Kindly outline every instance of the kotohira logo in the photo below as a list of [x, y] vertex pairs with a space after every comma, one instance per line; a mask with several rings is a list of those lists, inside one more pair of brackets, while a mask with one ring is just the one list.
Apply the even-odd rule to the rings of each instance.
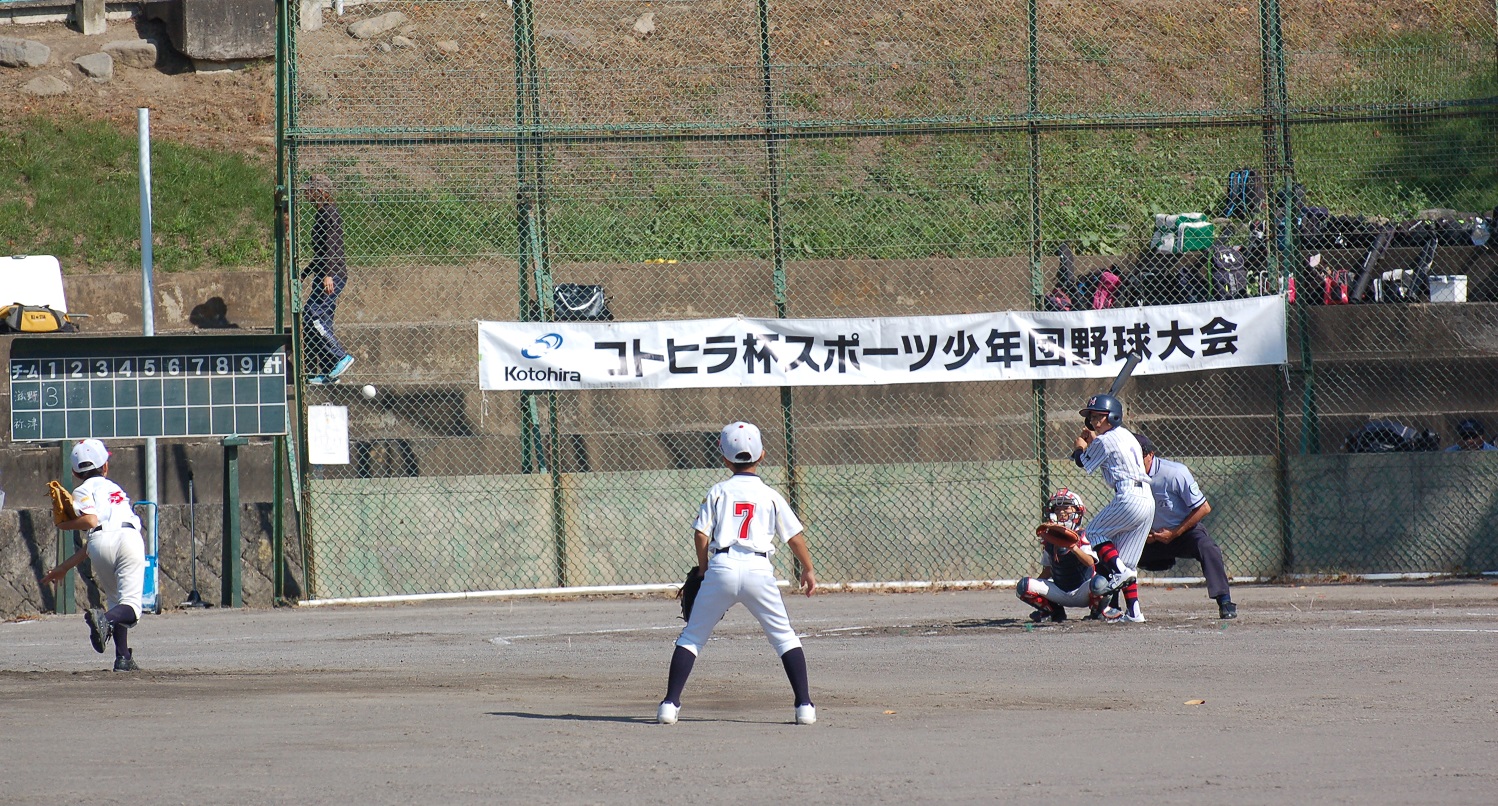
[[530, 359], [541, 359], [562, 346], [563, 339], [558, 333], [549, 333], [537, 339], [532, 345], [521, 350], [523, 356]]
[[505, 382], [558, 383], [581, 383], [581, 375], [577, 371], [546, 368], [522, 367], [506, 366], [504, 370], [503, 377]]

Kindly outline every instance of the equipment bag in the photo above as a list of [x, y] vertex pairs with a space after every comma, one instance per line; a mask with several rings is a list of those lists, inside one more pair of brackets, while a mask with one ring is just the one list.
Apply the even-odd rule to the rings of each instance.
[[555, 319], [559, 321], [612, 321], [614, 317], [607, 307], [604, 286], [566, 283], [556, 285], [554, 289]]
[[0, 332], [17, 333], [35, 333], [76, 332], [78, 328], [65, 313], [46, 306], [34, 306], [15, 303], [0, 309]]
[[1352, 453], [1376, 453], [1430, 451], [1437, 450], [1439, 446], [1439, 435], [1427, 429], [1419, 430], [1395, 421], [1373, 421], [1351, 432], [1344, 443], [1346, 451]]
[[1266, 194], [1262, 179], [1258, 172], [1250, 168], [1242, 168], [1230, 172], [1228, 180], [1227, 198], [1224, 210], [1224, 217], [1252, 218], [1257, 216], [1265, 204]]
[[1211, 249], [1211, 264], [1213, 297], [1218, 300], [1236, 299], [1245, 296], [1248, 286], [1248, 277], [1246, 261], [1238, 247], [1218, 243]]

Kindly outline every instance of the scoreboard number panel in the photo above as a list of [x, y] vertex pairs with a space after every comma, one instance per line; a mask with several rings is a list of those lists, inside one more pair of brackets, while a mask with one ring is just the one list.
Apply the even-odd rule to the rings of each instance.
[[287, 338], [273, 335], [240, 335], [236, 336], [78, 337], [24, 337], [13, 340], [10, 358], [12, 440], [18, 442], [102, 438], [251, 436], [287, 433]]

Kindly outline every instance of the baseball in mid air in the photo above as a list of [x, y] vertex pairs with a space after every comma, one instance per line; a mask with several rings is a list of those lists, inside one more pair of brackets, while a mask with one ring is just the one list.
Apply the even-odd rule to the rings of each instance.
[[375, 398], [378, 392], [377, 388], [372, 385], [364, 385], [361, 389], [362, 395], [367, 399], [371, 399]]

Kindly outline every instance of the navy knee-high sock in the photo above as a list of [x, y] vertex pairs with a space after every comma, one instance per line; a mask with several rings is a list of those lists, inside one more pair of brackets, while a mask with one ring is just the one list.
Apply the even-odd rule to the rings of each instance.
[[132, 608], [127, 605], [121, 604], [105, 612], [104, 617], [111, 625], [112, 635], [117, 657], [130, 657], [130, 652], [128, 645], [128, 627], [136, 623], [137, 619]]
[[684, 647], [676, 646], [670, 665], [668, 676], [668, 689], [664, 701], [680, 707], [682, 692], [695, 662], [696, 655]]
[[797, 706], [812, 704], [809, 695], [809, 686], [807, 669], [803, 650], [800, 646], [787, 651], [781, 655], [781, 660], [793, 690]]

